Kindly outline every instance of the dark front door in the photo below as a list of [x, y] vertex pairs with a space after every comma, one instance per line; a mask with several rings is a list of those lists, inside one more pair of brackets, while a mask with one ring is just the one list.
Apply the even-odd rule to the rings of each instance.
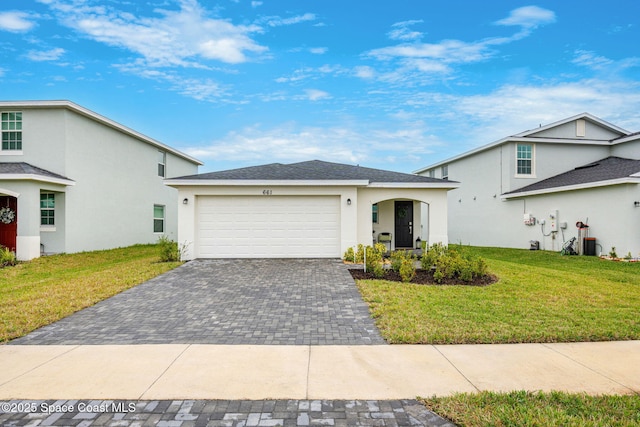
[[413, 248], [413, 201], [395, 201], [395, 248]]
[[0, 209], [4, 214], [0, 220], [0, 245], [8, 248], [14, 252], [16, 249], [17, 223], [17, 198], [9, 196], [0, 196]]

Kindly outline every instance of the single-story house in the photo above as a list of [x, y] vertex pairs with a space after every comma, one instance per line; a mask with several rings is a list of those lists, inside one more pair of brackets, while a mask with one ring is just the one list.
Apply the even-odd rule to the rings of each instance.
[[415, 248], [417, 238], [432, 243], [448, 243], [447, 224], [447, 192], [457, 187], [457, 182], [358, 166], [314, 160], [290, 164], [277, 163], [166, 179], [165, 184], [178, 189], [179, 208], [178, 215], [178, 242], [183, 249], [183, 259], [208, 258], [339, 258], [349, 248], [358, 244], [369, 245], [379, 241], [385, 242], [391, 250], [398, 248]]
[[30, 260], [44, 253], [69, 253], [111, 248], [141, 243], [153, 243], [163, 234], [175, 239], [177, 232], [177, 190], [164, 185], [163, 180], [168, 177], [197, 173], [200, 161], [123, 125], [69, 101], [0, 101], [0, 245], [14, 251], [20, 260]]

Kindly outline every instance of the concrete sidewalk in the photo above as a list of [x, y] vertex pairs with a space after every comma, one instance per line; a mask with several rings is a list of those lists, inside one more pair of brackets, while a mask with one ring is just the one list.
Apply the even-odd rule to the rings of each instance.
[[38, 346], [0, 345], [0, 400], [17, 399], [346, 399], [398, 399], [484, 390], [502, 391], [517, 390], [558, 390], [596, 394], [625, 394], [640, 393], [640, 341], [617, 342], [492, 345], [396, 345], [374, 346], [263, 346], [178, 344], [156, 345], [61, 345]]

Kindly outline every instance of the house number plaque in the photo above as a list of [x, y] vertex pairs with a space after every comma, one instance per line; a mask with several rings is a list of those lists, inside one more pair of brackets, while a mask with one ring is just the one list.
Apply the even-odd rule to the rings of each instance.
[[266, 189], [262, 191], [262, 194], [268, 196], [272, 195], [272, 190], [268, 189]]

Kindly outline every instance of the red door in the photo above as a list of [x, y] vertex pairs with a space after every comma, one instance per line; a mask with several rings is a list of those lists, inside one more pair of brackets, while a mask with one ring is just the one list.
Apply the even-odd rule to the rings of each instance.
[[[0, 245], [7, 247], [12, 251], [16, 251], [17, 221], [17, 198], [9, 196], [0, 196], [0, 210], [5, 213], [0, 218]], [[11, 216], [14, 219], [10, 220]]]

